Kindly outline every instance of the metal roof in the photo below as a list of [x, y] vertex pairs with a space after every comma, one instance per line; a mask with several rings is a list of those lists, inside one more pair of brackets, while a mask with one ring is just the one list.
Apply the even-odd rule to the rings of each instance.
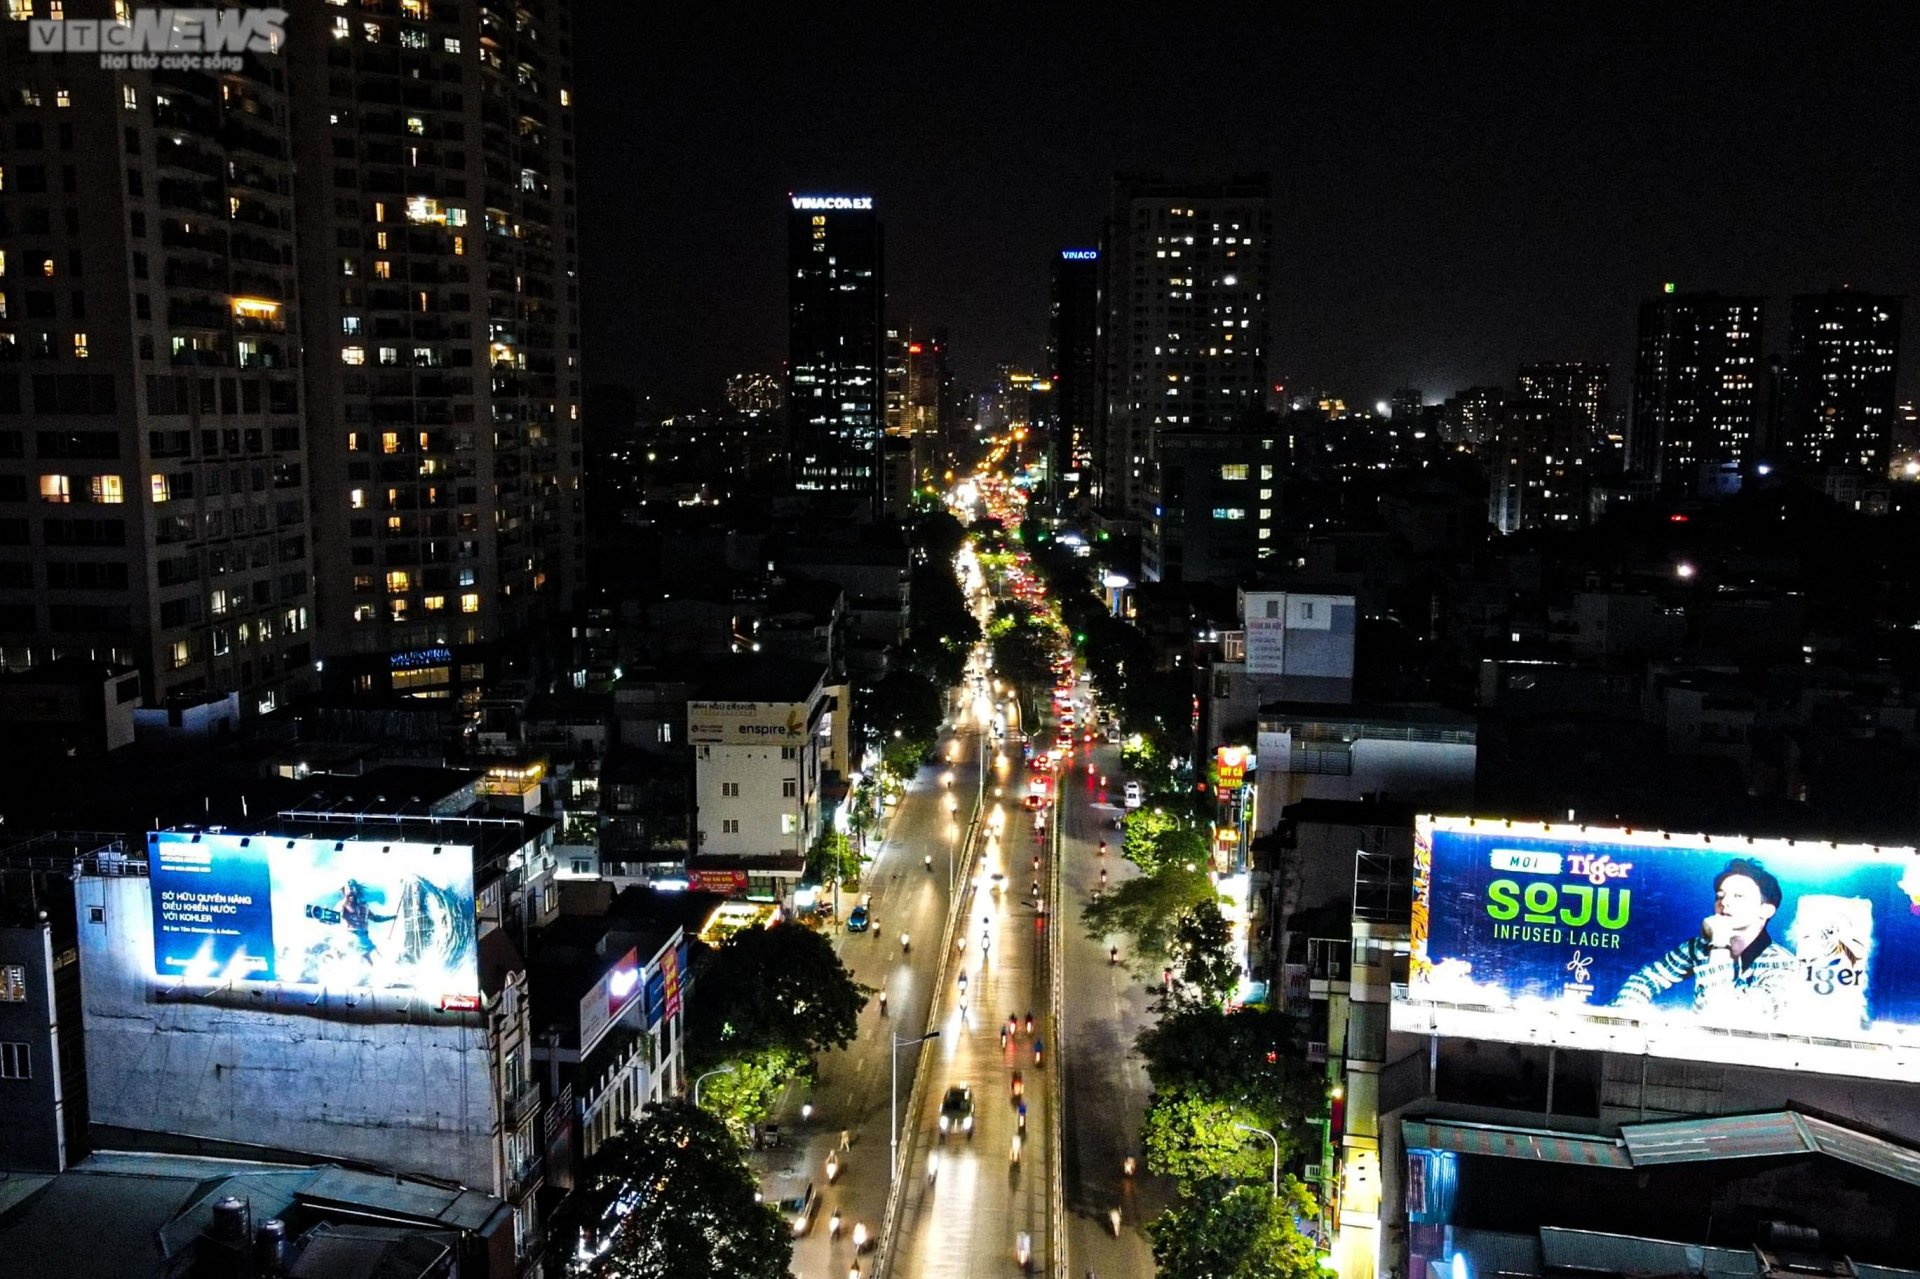
[[1739, 1250], [1588, 1231], [1543, 1227], [1539, 1233], [1540, 1254], [1548, 1270], [1590, 1271], [1605, 1274], [1640, 1275], [1688, 1275], [1716, 1279], [1760, 1275], [1759, 1261], [1751, 1249]]
[[1634, 1164], [1618, 1139], [1602, 1136], [1457, 1122], [1408, 1120], [1402, 1123], [1405, 1148], [1445, 1150], [1468, 1154], [1508, 1157], [1591, 1167], [1630, 1169]]

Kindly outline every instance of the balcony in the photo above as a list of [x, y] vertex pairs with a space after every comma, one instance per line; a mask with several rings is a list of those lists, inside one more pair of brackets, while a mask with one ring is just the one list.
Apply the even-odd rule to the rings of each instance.
[[538, 1081], [530, 1081], [517, 1092], [508, 1097], [504, 1108], [505, 1126], [509, 1129], [519, 1129], [538, 1116], [541, 1110], [541, 1091]]

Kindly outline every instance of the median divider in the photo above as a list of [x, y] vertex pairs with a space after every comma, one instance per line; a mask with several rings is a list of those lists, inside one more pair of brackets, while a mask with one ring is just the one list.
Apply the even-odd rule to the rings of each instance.
[[1062, 863], [1064, 786], [1056, 786], [1051, 838], [1049, 892], [1052, 905], [1044, 931], [1049, 997], [1049, 1010], [1054, 1040], [1054, 1066], [1046, 1071], [1051, 1127], [1049, 1150], [1051, 1170], [1048, 1210], [1049, 1247], [1053, 1279], [1068, 1279], [1067, 1224], [1064, 1203], [1064, 1065], [1066, 1049], [1063, 992], [1063, 964], [1062, 946], [1064, 869]]

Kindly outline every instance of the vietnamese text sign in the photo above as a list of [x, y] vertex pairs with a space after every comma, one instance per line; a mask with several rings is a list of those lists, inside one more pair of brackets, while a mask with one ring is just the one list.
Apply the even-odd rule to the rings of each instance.
[[[1678, 1029], [1685, 1035], [1649, 1035], [1647, 1052], [1693, 1056], [1693, 1050], [1662, 1050], [1655, 1042], [1699, 1044], [1699, 1034], [1815, 1037], [1834, 1047], [1920, 1046], [1920, 853], [1907, 849], [1534, 825], [1510, 828], [1503, 822], [1421, 817], [1416, 825], [1410, 981], [1404, 1004], [1504, 1012], [1484, 1037], [1572, 1043], [1577, 1022]], [[1765, 1053], [1749, 1046], [1740, 1060], [1771, 1065]], [[1832, 1057], [1811, 1069], [1838, 1069]]]
[[806, 738], [807, 709], [805, 704], [713, 701], [693, 701], [688, 704], [688, 741], [693, 744], [741, 744], [768, 743], [778, 745], [795, 745]]

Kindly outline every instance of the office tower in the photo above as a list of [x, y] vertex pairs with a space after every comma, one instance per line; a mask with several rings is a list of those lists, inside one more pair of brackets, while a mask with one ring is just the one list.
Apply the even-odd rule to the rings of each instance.
[[[145, 704], [222, 703], [199, 714], [270, 712], [315, 683], [314, 608], [294, 249], [294, 188], [285, 57], [267, 52], [239, 54], [239, 71], [103, 70], [98, 52], [29, 53], [27, 21], [0, 21], [0, 439], [0, 666], [16, 670], [63, 656], [139, 668]], [[17, 15], [49, 16], [45, 3]]]
[[1585, 411], [1545, 398], [1528, 397], [1511, 400], [1490, 444], [1482, 450], [1490, 476], [1489, 521], [1506, 534], [1533, 527], [1585, 524], [1591, 472], [1590, 460], [1596, 446], [1592, 420]]
[[1603, 363], [1565, 362], [1539, 362], [1521, 366], [1516, 377], [1515, 399], [1522, 402], [1533, 401], [1549, 406], [1559, 414], [1578, 419], [1583, 437], [1590, 442], [1604, 436], [1608, 414], [1609, 367]]
[[900, 433], [906, 416], [909, 335], [901, 329], [887, 328], [884, 339], [883, 376], [884, 395], [883, 424], [887, 433]]
[[879, 484], [879, 446], [884, 426], [884, 281], [882, 228], [869, 196], [792, 195], [788, 247], [789, 323], [788, 407], [792, 437], [792, 473], [797, 488], [815, 491], [849, 491], [876, 498]]
[[1049, 443], [1049, 466], [1054, 514], [1061, 515], [1082, 505], [1092, 457], [1093, 438], [1100, 421], [1098, 362], [1099, 310], [1099, 256], [1097, 248], [1071, 248], [1061, 250], [1053, 262], [1050, 297], [1047, 370], [1057, 423]]
[[1162, 429], [1213, 430], [1229, 428], [1266, 404], [1272, 251], [1271, 178], [1263, 174], [1216, 183], [1186, 184], [1122, 175], [1114, 183], [1112, 207], [1102, 235], [1104, 424], [1093, 451], [1099, 509], [1119, 518], [1148, 518], [1158, 435]]
[[1389, 404], [1389, 416], [1397, 427], [1419, 429], [1424, 413], [1422, 394], [1418, 388], [1405, 387], [1394, 391]]
[[1276, 417], [1220, 431], [1168, 430], [1161, 437], [1156, 484], [1157, 503], [1142, 544], [1142, 572], [1151, 581], [1243, 583], [1277, 553], [1274, 539], [1280, 524], [1279, 488], [1287, 457], [1286, 440]]
[[1843, 290], [1794, 296], [1790, 301], [1788, 349], [1783, 371], [1781, 441], [1795, 461], [1808, 468], [1864, 467], [1876, 478], [1886, 475], [1895, 407], [1895, 384], [1902, 306], [1901, 298]]
[[569, 4], [523, 7], [485, 0], [475, 4], [360, 8], [297, 6], [286, 41], [293, 87], [300, 260], [321, 627], [329, 682], [359, 690], [446, 696], [487, 678], [489, 665], [541, 625], [564, 616], [583, 571], [578, 291]]
[[1756, 430], [1761, 384], [1760, 350], [1763, 303], [1758, 297], [1725, 297], [1715, 293], [1681, 294], [1670, 283], [1662, 296], [1641, 305], [1628, 446], [1629, 473], [1668, 490], [1690, 490], [1698, 483], [1703, 469], [1745, 460]]

